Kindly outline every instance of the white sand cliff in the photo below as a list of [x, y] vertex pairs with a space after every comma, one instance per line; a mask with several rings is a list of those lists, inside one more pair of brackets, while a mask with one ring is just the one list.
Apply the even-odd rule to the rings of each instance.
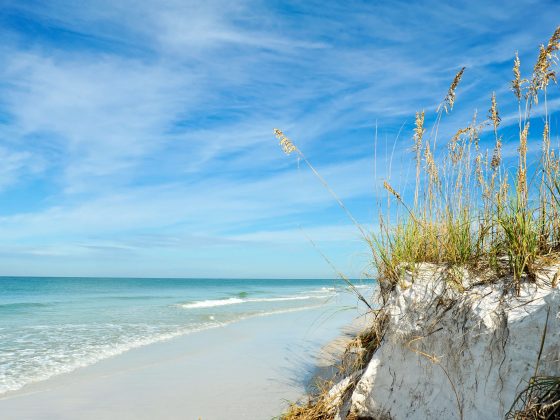
[[385, 306], [388, 316], [387, 328], [380, 346], [370, 360], [352, 392], [347, 391], [336, 418], [381, 419], [492, 419], [504, 418], [520, 392], [524, 390], [535, 372], [545, 325], [547, 330], [538, 368], [538, 375], [560, 376], [560, 290], [554, 285], [558, 266], [543, 270], [534, 283], [524, 283], [519, 296], [504, 293], [509, 277], [490, 284], [477, 284], [480, 279], [460, 273], [454, 275], [468, 290], [460, 292], [461, 287], [446, 280], [451, 272], [426, 263], [416, 267], [414, 276], [409, 270], [403, 277], [401, 285], [392, 292]]

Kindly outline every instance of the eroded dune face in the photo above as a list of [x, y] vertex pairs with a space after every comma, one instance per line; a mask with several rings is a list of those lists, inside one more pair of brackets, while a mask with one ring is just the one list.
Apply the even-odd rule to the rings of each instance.
[[544, 330], [547, 325], [544, 343], [538, 365], [538, 375], [560, 376], [560, 291], [551, 280], [559, 267], [552, 267], [542, 271], [535, 282], [523, 284], [520, 295], [504, 293], [507, 277], [492, 284], [476, 284], [481, 280], [462, 272], [462, 284], [467, 290], [457, 288], [448, 280], [449, 272], [441, 267], [424, 264], [404, 275], [400, 286], [393, 291], [386, 308], [390, 318], [384, 338], [350, 397], [350, 417], [358, 418], [427, 419], [489, 419], [504, 418], [535, 372]]

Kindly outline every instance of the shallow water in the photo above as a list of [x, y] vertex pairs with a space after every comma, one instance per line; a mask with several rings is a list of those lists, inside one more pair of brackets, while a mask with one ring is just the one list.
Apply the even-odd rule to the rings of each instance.
[[0, 394], [19, 389], [29, 383], [46, 379], [124, 352], [130, 349], [181, 335], [223, 326], [248, 318], [299, 311], [324, 306], [341, 293], [347, 292], [343, 284], [330, 280], [256, 280], [220, 279], [57, 278], [5, 278], [0, 278], [0, 382]]

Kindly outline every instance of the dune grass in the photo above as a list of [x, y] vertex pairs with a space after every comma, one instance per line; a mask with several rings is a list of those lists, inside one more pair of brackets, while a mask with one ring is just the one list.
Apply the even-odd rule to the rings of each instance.
[[[404, 270], [413, 269], [419, 263], [431, 263], [464, 268], [470, 271], [491, 271], [490, 279], [499, 279], [509, 273], [511, 291], [519, 294], [522, 282], [533, 279], [541, 261], [549, 263], [560, 255], [560, 153], [551, 146], [551, 139], [547, 91], [556, 81], [557, 54], [560, 49], [560, 25], [546, 44], [540, 46], [538, 58], [529, 77], [523, 78], [520, 70], [521, 64], [517, 53], [513, 62], [512, 97], [518, 108], [517, 156], [514, 169], [502, 159], [503, 139], [499, 106], [494, 92], [490, 97], [487, 116], [481, 120], [475, 111], [471, 124], [459, 128], [446, 143], [446, 152], [437, 154], [439, 125], [444, 117], [453, 110], [457, 97], [456, 93], [466, 69], [460, 69], [453, 80], [444, 99], [436, 109], [433, 126], [429, 130], [425, 129], [426, 112], [421, 110], [416, 115], [411, 148], [415, 163], [415, 189], [410, 202], [386, 180], [383, 185], [390, 199], [397, 203], [396, 218], [380, 212], [378, 231], [374, 234], [367, 232], [297, 147], [279, 129], [274, 131], [285, 154], [296, 153], [310, 168], [348, 216], [371, 249], [373, 266], [383, 299], [398, 285]], [[535, 377], [523, 400], [523, 408], [512, 414], [514, 418], [552, 418], [560, 410], [558, 378]], [[333, 415], [329, 386], [325, 386], [304, 405], [292, 404], [283, 419], [328, 419]], [[354, 371], [365, 365], [382, 340], [384, 323], [377, 317], [370, 336], [365, 359], [353, 367]], [[531, 132], [532, 111], [540, 104], [544, 109], [544, 127], [541, 132]], [[540, 142], [541, 154], [534, 161], [528, 162], [528, 143]], [[493, 135], [493, 149], [484, 151], [480, 145], [481, 135]]]
[[[529, 78], [522, 78], [520, 71], [520, 58], [516, 55], [513, 65], [512, 98], [517, 102], [518, 114], [517, 164], [513, 171], [505, 165], [502, 156], [501, 120], [495, 93], [490, 96], [488, 116], [480, 122], [476, 112], [470, 124], [461, 128], [448, 140], [446, 153], [436, 158], [434, 154], [438, 141], [437, 135], [440, 122], [453, 108], [456, 98], [456, 91], [464, 75], [464, 68], [457, 73], [444, 100], [436, 111], [434, 126], [429, 131], [424, 128], [425, 112], [417, 112], [412, 146], [416, 167], [416, 182], [413, 201], [410, 205], [387, 181], [384, 186], [388, 193], [403, 210], [391, 224], [388, 216], [381, 214], [379, 234], [369, 236], [368, 243], [372, 250], [374, 264], [384, 291], [390, 291], [398, 282], [403, 270], [422, 262], [463, 266], [468, 269], [486, 268], [501, 271], [500, 261], [506, 261], [512, 278], [511, 287], [518, 293], [522, 280], [533, 278], [540, 257], [553, 255], [560, 250], [560, 162], [558, 153], [551, 146], [547, 90], [556, 80], [557, 53], [560, 47], [560, 27], [558, 27], [546, 45], [541, 45], [538, 59]], [[532, 111], [539, 102], [544, 105], [544, 130], [540, 133], [533, 133], [530, 129]], [[536, 162], [527, 163], [528, 142], [536, 142], [535, 136], [541, 144], [541, 155]], [[489, 132], [493, 133], [494, 145], [492, 150], [482, 150], [479, 144], [480, 136]]]
[[[533, 278], [540, 257], [556, 255], [560, 250], [560, 153], [552, 147], [551, 142], [547, 89], [557, 82], [556, 75], [560, 45], [560, 26], [546, 44], [541, 45], [538, 57], [529, 78], [523, 78], [520, 69], [521, 63], [517, 53], [513, 62], [512, 97], [518, 108], [517, 160], [514, 170], [503, 162], [502, 155], [503, 137], [501, 133], [501, 118], [495, 92], [490, 96], [488, 115], [482, 120], [475, 111], [471, 123], [458, 129], [446, 143], [446, 153], [437, 153], [439, 127], [443, 118], [453, 110], [457, 97], [457, 90], [465, 74], [465, 67], [461, 68], [454, 78], [443, 100], [435, 111], [432, 128], [425, 128], [426, 112], [417, 112], [411, 144], [416, 173], [414, 194], [409, 203], [388, 181], [384, 181], [384, 188], [397, 205], [396, 218], [379, 212], [379, 229], [374, 234], [367, 232], [303, 154], [282, 131], [275, 128], [274, 132], [286, 154], [295, 153], [313, 172], [347, 215], [371, 249], [373, 267], [384, 294], [391, 291], [402, 277], [402, 271], [422, 262], [462, 266], [467, 269], [490, 269], [502, 276], [504, 261], [511, 276], [511, 288], [519, 293], [522, 280]], [[531, 131], [532, 112], [539, 103], [544, 107], [544, 129], [539, 133]], [[528, 142], [541, 144], [541, 154], [534, 162], [527, 162]], [[493, 135], [493, 148], [483, 150], [480, 144], [481, 135]]]

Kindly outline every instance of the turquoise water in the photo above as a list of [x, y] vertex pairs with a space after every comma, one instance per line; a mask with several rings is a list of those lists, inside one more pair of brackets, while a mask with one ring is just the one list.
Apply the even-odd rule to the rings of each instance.
[[211, 328], [218, 328], [246, 318], [319, 308], [328, 304], [346, 291], [343, 284], [330, 280], [249, 280], [225, 279], [45, 278], [2, 277], [0, 283], [0, 394], [19, 389], [29, 383], [38, 381], [88, 365], [136, 347]]

